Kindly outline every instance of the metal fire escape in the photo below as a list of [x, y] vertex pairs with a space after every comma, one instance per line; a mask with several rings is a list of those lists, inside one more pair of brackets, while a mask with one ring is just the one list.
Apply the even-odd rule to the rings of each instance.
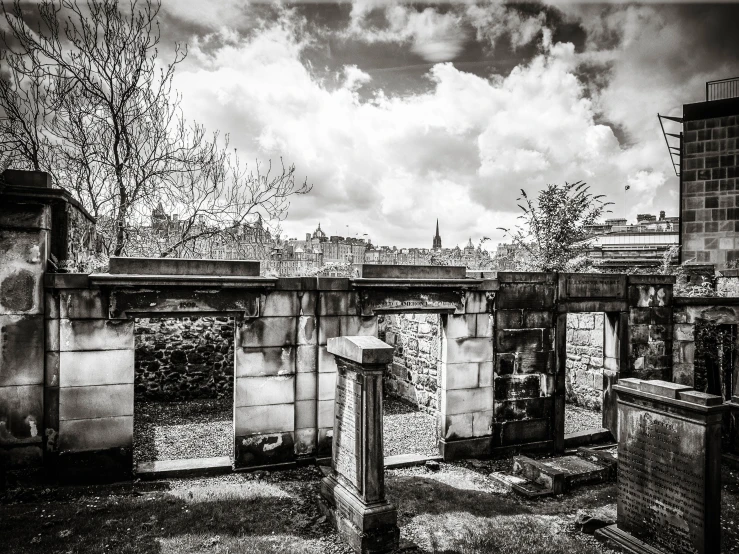
[[[680, 177], [681, 157], [682, 134], [670, 133], [665, 131], [663, 120], [667, 120], [671, 122], [683, 123], [682, 118], [670, 116], [664, 116], [658, 113], [658, 117], [663, 135], [670, 155], [673, 167], [677, 176]], [[677, 138], [677, 142], [673, 140]]]

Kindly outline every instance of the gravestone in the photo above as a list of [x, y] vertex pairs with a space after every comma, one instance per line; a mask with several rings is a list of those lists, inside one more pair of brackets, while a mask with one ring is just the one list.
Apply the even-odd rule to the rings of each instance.
[[597, 532], [597, 536], [614, 542], [629, 552], [692, 554], [718, 554], [720, 550], [720, 523], [721, 419], [728, 406], [723, 405], [721, 397], [695, 391], [686, 386], [658, 380], [621, 379], [614, 389], [618, 395], [619, 426], [617, 523]]
[[389, 552], [398, 546], [399, 533], [396, 508], [384, 498], [384, 462], [382, 428], [382, 377], [388, 363], [392, 361], [394, 348], [372, 336], [354, 336], [328, 339], [328, 352], [335, 355], [337, 369], [331, 474], [321, 482], [321, 495], [326, 503], [322, 505], [334, 522], [340, 535], [356, 552], [367, 553]]

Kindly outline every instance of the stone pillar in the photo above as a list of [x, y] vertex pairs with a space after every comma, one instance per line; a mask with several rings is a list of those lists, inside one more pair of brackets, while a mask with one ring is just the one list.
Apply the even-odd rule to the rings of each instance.
[[620, 376], [644, 379], [661, 379], [672, 382], [673, 344], [673, 330], [672, 307], [674, 276], [646, 275], [629, 275], [628, 282], [629, 329], [628, 373]]
[[44, 308], [43, 285], [47, 259], [51, 222], [51, 208], [35, 200], [2, 195], [0, 199], [0, 469], [42, 465], [44, 361]]
[[58, 274], [50, 277], [51, 288], [47, 289], [46, 392], [46, 466], [55, 474], [64, 479], [113, 480], [128, 477], [133, 468], [134, 353], [134, 320], [108, 318], [108, 297], [104, 291], [94, 288], [80, 288], [87, 284], [87, 274]]
[[399, 539], [396, 508], [386, 500], [384, 488], [382, 377], [388, 363], [392, 362], [394, 348], [374, 337], [353, 336], [328, 339], [328, 352], [335, 356], [337, 368], [331, 474], [321, 482], [322, 506], [334, 522], [341, 537], [358, 553], [376, 553], [389, 552], [397, 548]]
[[647, 381], [623, 377], [614, 388], [618, 395], [619, 423], [618, 468], [618, 501], [617, 524], [597, 532], [601, 537], [614, 542], [628, 552], [684, 554], [716, 554], [720, 553], [721, 467], [721, 419], [728, 406], [723, 405], [721, 397], [695, 391], [684, 385], [658, 380]]
[[617, 382], [628, 363], [628, 326], [629, 312], [611, 312], [604, 314], [604, 350], [602, 386], [603, 401], [602, 406], [602, 426], [610, 431], [616, 438], [618, 431], [618, 414], [616, 393], [613, 391], [613, 387]]
[[[495, 371], [494, 378], [495, 416], [493, 430], [493, 447], [500, 447], [552, 441], [559, 436], [563, 437], [565, 390], [565, 363], [557, 364], [555, 360], [555, 304], [557, 285], [557, 273], [499, 272], [500, 288], [496, 296], [495, 313]], [[557, 323], [559, 350], [565, 357], [566, 325], [566, 314], [561, 314]], [[561, 368], [557, 374], [558, 364]]]

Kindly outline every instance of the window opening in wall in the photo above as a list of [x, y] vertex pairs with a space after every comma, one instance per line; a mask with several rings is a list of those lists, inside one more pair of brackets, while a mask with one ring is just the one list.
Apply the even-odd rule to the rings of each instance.
[[227, 317], [187, 317], [183, 318], [140, 318], [135, 321], [134, 436], [134, 464], [168, 460], [225, 457], [233, 457], [234, 319]]
[[393, 363], [389, 365], [383, 381], [384, 405], [384, 456], [411, 454], [434, 456], [439, 454], [437, 417], [440, 405], [441, 347], [441, 318], [439, 314], [420, 313], [416, 314], [387, 314], [378, 316], [378, 338], [395, 347]]
[[605, 364], [605, 324], [606, 314], [602, 312], [567, 313], [565, 381], [566, 388], [565, 409], [565, 435], [579, 432], [597, 430], [603, 428], [603, 376]]

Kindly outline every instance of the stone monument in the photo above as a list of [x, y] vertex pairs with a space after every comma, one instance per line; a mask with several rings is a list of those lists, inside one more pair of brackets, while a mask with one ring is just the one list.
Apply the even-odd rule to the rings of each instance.
[[659, 380], [628, 379], [622, 379], [613, 388], [617, 392], [619, 418], [617, 523], [595, 533], [601, 538], [615, 543], [630, 552], [685, 554], [718, 554], [720, 550], [721, 424], [722, 416], [728, 408], [719, 396], [698, 392], [686, 386]]
[[324, 507], [334, 522], [340, 535], [358, 553], [384, 553], [397, 548], [399, 537], [396, 508], [385, 499], [382, 408], [382, 377], [387, 365], [393, 358], [393, 347], [372, 336], [335, 337], [328, 340], [328, 352], [334, 354], [338, 369], [336, 387], [331, 474], [321, 482], [321, 495], [325, 502]]

